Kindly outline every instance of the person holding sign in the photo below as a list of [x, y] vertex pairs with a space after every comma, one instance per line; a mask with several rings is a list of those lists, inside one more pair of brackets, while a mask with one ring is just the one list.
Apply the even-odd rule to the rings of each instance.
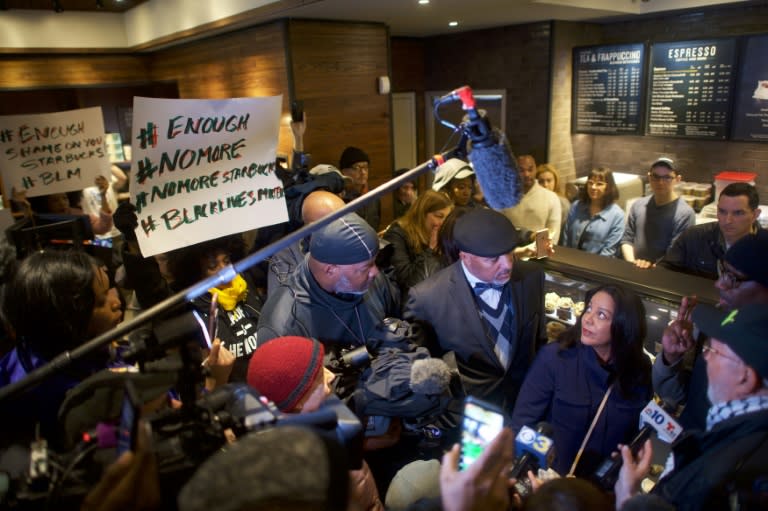
[[[129, 283], [136, 291], [136, 296], [142, 308], [150, 307], [178, 291], [186, 288], [205, 278], [215, 274], [234, 260], [240, 260], [245, 254], [245, 245], [241, 235], [232, 235], [196, 244], [167, 253], [167, 268], [170, 281], [165, 280], [156, 259], [142, 257], [135, 236], [135, 231], [138, 221], [132, 204], [124, 203], [119, 206], [114, 216], [115, 222], [125, 237], [125, 247], [122, 254]], [[213, 318], [214, 330], [218, 332], [217, 337], [225, 348], [236, 357], [230, 378], [230, 382], [244, 382], [247, 374], [248, 361], [257, 344], [256, 329], [258, 319], [263, 302], [261, 290], [256, 286], [249, 272], [237, 274], [232, 281], [217, 288], [211, 288], [208, 293], [195, 299], [192, 304], [206, 322]], [[211, 307], [215, 295], [217, 304]]]

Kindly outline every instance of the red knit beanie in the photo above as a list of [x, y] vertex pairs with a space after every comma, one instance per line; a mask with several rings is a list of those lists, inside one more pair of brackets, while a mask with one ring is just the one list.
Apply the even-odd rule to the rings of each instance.
[[274, 402], [280, 410], [286, 412], [291, 411], [311, 389], [314, 382], [323, 366], [324, 348], [321, 343], [313, 339], [295, 336], [287, 336], [271, 340], [258, 347], [251, 357], [248, 368], [247, 381], [249, 385]]

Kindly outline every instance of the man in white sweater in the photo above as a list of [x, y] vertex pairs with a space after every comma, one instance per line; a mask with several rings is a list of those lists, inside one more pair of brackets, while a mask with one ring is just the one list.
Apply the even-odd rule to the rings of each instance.
[[517, 158], [517, 163], [523, 189], [523, 195], [519, 203], [514, 207], [500, 210], [519, 229], [531, 231], [532, 233], [545, 228], [549, 230], [550, 238], [554, 243], [560, 238], [561, 222], [561, 204], [557, 194], [539, 185], [535, 177], [536, 171], [536, 163], [532, 155], [522, 155]]

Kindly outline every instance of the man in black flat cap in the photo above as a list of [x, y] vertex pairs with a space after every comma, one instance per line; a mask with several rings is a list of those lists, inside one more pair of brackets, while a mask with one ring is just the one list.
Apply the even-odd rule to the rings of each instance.
[[295, 335], [317, 339], [327, 346], [352, 347], [364, 345], [374, 329], [387, 317], [399, 317], [399, 292], [378, 269], [375, 262], [379, 249], [379, 240], [375, 231], [357, 214], [351, 213], [340, 218], [314, 233], [311, 238], [309, 252], [301, 263], [270, 294], [262, 309], [258, 325], [258, 345], [277, 337]]
[[404, 313], [405, 319], [424, 325], [426, 344], [435, 357], [449, 352], [454, 352], [465, 393], [484, 399], [510, 410], [514, 405], [520, 386], [537, 349], [546, 342], [543, 290], [544, 274], [535, 264], [514, 260], [512, 252], [519, 242], [519, 235], [510, 221], [503, 214], [487, 209], [474, 209], [457, 220], [453, 236], [459, 249], [459, 261], [435, 274], [411, 289]]

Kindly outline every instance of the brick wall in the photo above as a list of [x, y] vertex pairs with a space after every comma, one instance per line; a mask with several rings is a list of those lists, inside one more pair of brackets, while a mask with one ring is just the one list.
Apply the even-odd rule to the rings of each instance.
[[[450, 90], [463, 85], [469, 85], [474, 89], [502, 89], [506, 91], [506, 124], [504, 128], [515, 152], [532, 154], [542, 161], [546, 158], [549, 105], [550, 22], [542, 22], [421, 39], [421, 45], [412, 39], [392, 38], [392, 63], [393, 91], [414, 91], [421, 97], [425, 91]], [[413, 63], [412, 51], [423, 52], [423, 81], [413, 76], [422, 67]], [[423, 110], [416, 114], [421, 131], [425, 116]], [[419, 159], [427, 157], [421, 153]]]
[[[710, 182], [715, 174], [726, 169], [758, 172], [757, 186], [764, 203], [768, 203], [768, 143], [756, 143], [725, 141], [713, 141], [643, 136], [599, 136], [579, 135], [571, 137], [587, 145], [587, 139], [591, 139], [592, 153], [591, 166], [605, 165], [615, 169], [643, 173], [656, 156], [668, 155], [677, 161], [686, 180]], [[705, 9], [692, 13], [657, 16], [640, 20], [601, 25], [602, 39], [599, 44], [647, 41], [651, 43], [657, 42], [733, 36], [768, 32], [768, 2], [761, 1], [738, 5]], [[583, 175], [589, 168], [585, 160], [582, 165], [577, 165], [577, 174]]]

